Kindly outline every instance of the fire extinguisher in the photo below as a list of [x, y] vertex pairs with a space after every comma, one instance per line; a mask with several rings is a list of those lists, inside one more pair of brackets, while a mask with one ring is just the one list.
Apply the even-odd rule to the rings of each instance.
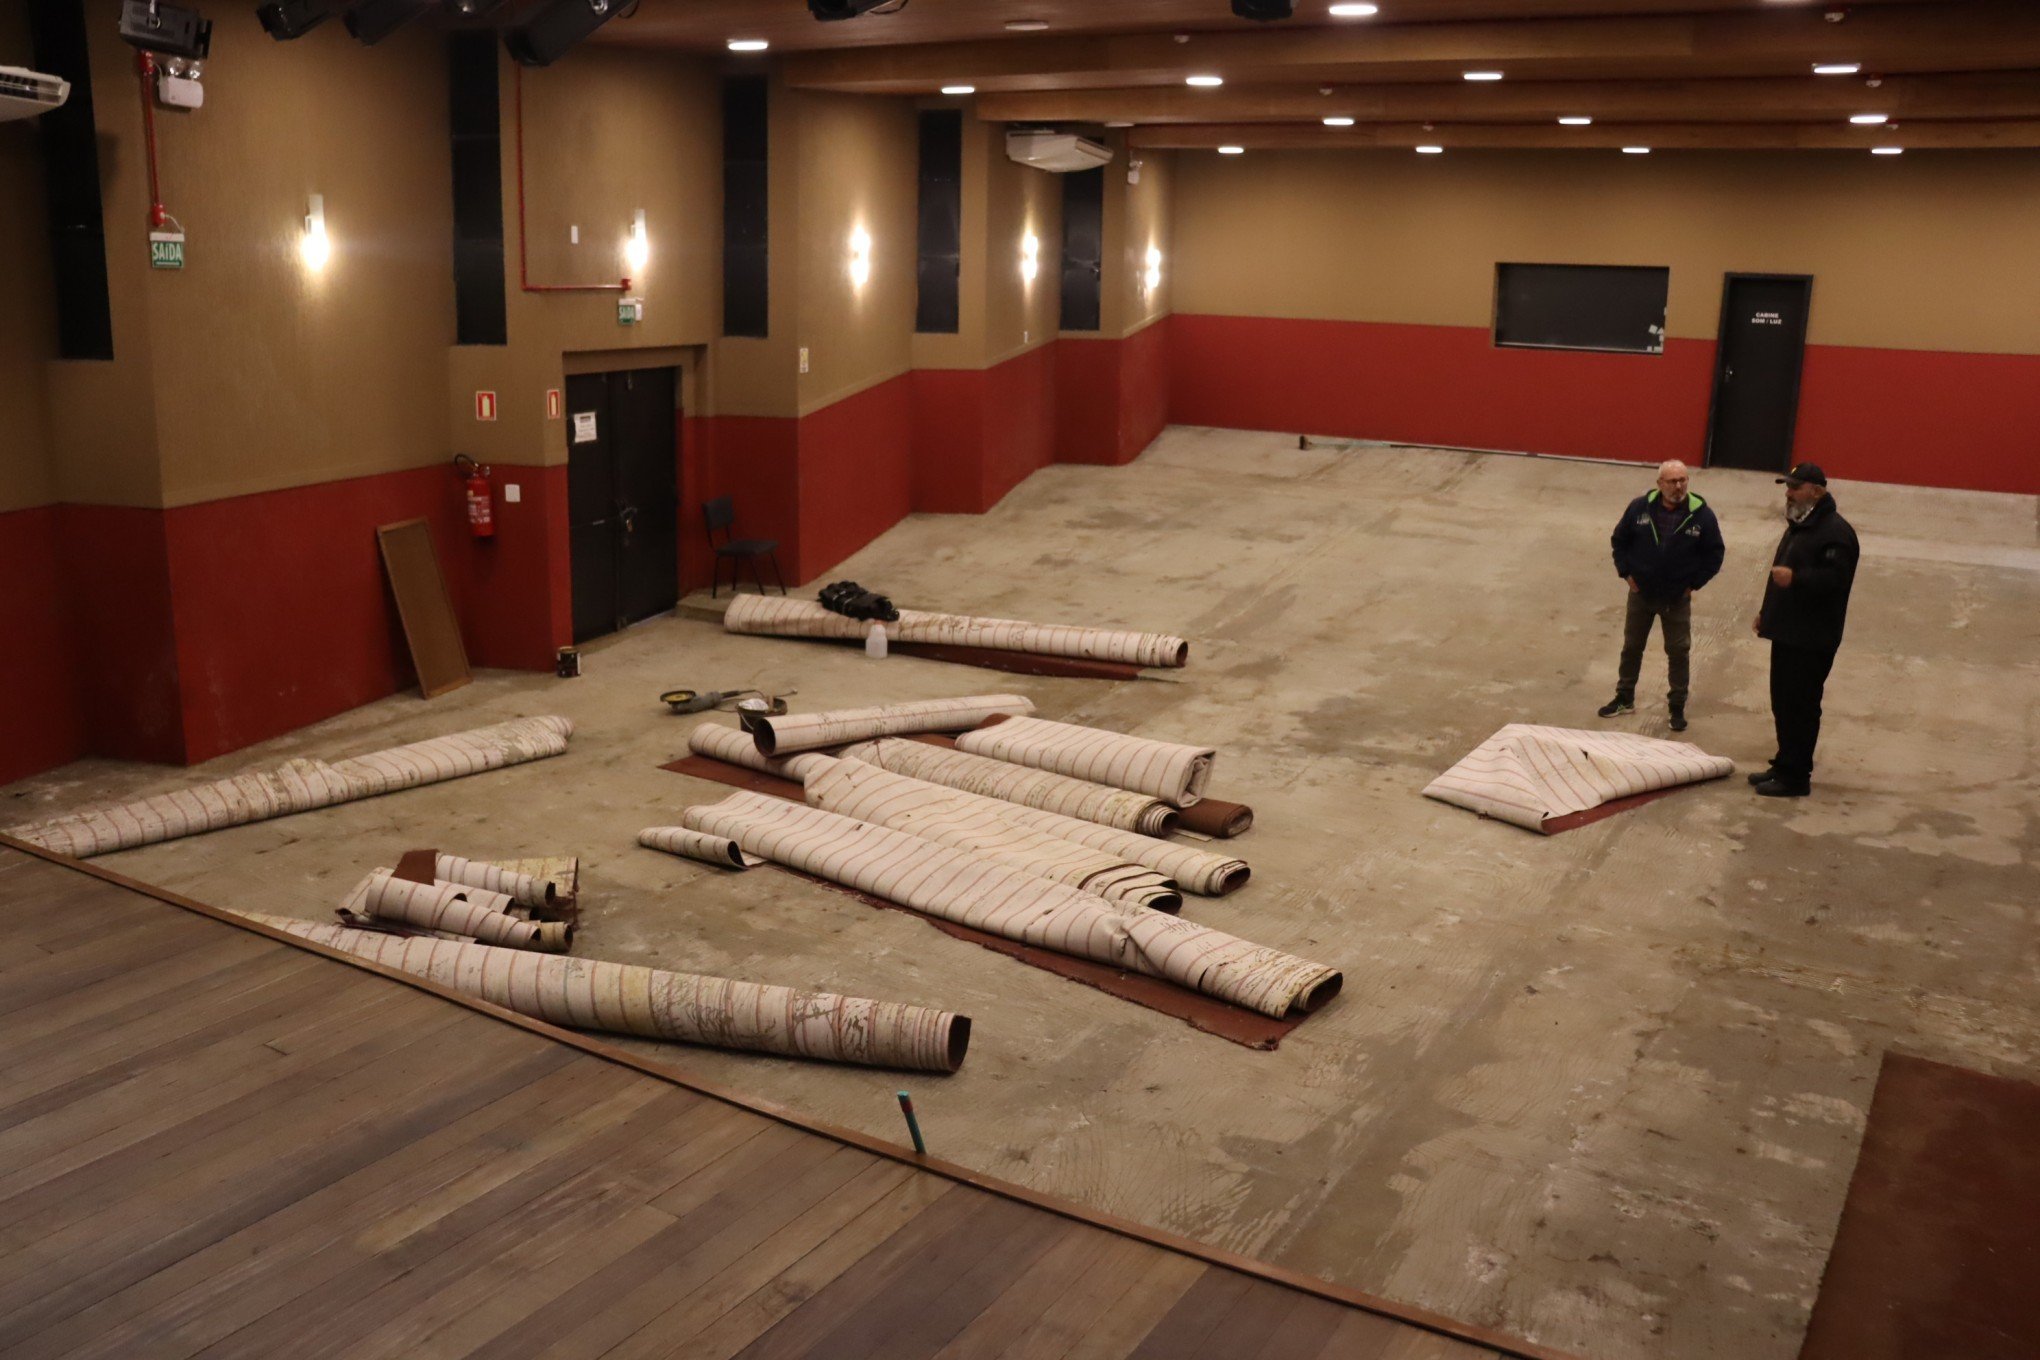
[[472, 537], [480, 539], [492, 538], [496, 533], [493, 515], [493, 493], [490, 467], [479, 463], [464, 453], [454, 458], [455, 470], [464, 477], [464, 491], [468, 523]]

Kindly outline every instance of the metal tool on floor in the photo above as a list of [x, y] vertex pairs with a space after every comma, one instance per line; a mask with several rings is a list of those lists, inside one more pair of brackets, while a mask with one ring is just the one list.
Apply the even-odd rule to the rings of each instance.
[[896, 1093], [897, 1099], [905, 1118], [916, 1154], [925, 1155], [927, 1150], [916, 1116], [910, 1094], [902, 1089]]
[[756, 688], [740, 688], [728, 690], [695, 691], [690, 689], [676, 689], [663, 692], [660, 697], [676, 714], [693, 714], [719, 708], [725, 704], [737, 704], [742, 715], [779, 716], [787, 711], [786, 698], [798, 691], [788, 691], [782, 695], [769, 695]]

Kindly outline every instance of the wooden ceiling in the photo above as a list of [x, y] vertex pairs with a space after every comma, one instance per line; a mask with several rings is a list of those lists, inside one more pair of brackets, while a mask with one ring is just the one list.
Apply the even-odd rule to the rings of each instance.
[[[932, 97], [946, 84], [972, 84], [977, 115], [990, 121], [1063, 126], [1132, 125], [1132, 144], [1151, 147], [1454, 146], [1870, 147], [2040, 147], [2040, 0], [1421, 0], [1377, 0], [1379, 14], [1350, 21], [1329, 17], [1326, 0], [1296, 0], [1295, 18], [1265, 24], [1236, 19], [1227, 0], [912, 0], [901, 9], [828, 24], [811, 18], [805, 0], [641, 0], [637, 10], [600, 29], [596, 42], [714, 53], [730, 38], [764, 38], [772, 47], [762, 58], [797, 88]], [[1814, 64], [1861, 63], [1856, 75], [1815, 76]], [[1223, 76], [1222, 89], [1186, 88], [1190, 74]], [[1467, 70], [1501, 71], [1502, 81], [1475, 84], [1462, 79]], [[1043, 32], [1007, 32], [1013, 19], [1046, 21]], [[1883, 127], [1851, 126], [1850, 115], [1885, 113]], [[1592, 127], [1560, 127], [1558, 116], [1592, 117]], [[1324, 127], [1328, 115], [1355, 119], [1353, 127]]]

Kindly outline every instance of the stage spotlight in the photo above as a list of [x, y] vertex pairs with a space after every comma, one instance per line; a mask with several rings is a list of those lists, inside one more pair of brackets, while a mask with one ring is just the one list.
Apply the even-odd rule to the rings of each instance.
[[350, 35], [364, 45], [375, 45], [404, 25], [436, 8], [432, 0], [360, 0], [344, 15], [344, 23]]
[[522, 65], [538, 67], [548, 66], [614, 16], [623, 6], [624, 0], [553, 0], [523, 25], [505, 33], [507, 51]]
[[134, 47], [190, 60], [203, 60], [208, 56], [212, 25], [194, 9], [160, 1], [153, 4], [148, 0], [123, 0], [118, 31], [123, 40]]
[[336, 0], [272, 0], [258, 7], [256, 14], [266, 32], [275, 40], [283, 41], [296, 39], [336, 14], [340, 7]]
[[1239, 18], [1262, 22], [1289, 19], [1293, 14], [1293, 0], [1232, 0], [1232, 12]]

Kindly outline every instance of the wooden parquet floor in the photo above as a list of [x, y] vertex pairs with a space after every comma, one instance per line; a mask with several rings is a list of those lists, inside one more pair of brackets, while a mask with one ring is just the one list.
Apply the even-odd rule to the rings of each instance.
[[837, 1131], [808, 1130], [690, 1086], [583, 1038], [495, 1013], [217, 916], [101, 872], [0, 847], [0, 1352], [11, 1360], [69, 1357], [489, 1357], [745, 1357], [1229, 1360], [1455, 1360], [1550, 1354], [1491, 1338], [1475, 1345], [1343, 1300], [1337, 1291], [1093, 1221], [1067, 1207]]

